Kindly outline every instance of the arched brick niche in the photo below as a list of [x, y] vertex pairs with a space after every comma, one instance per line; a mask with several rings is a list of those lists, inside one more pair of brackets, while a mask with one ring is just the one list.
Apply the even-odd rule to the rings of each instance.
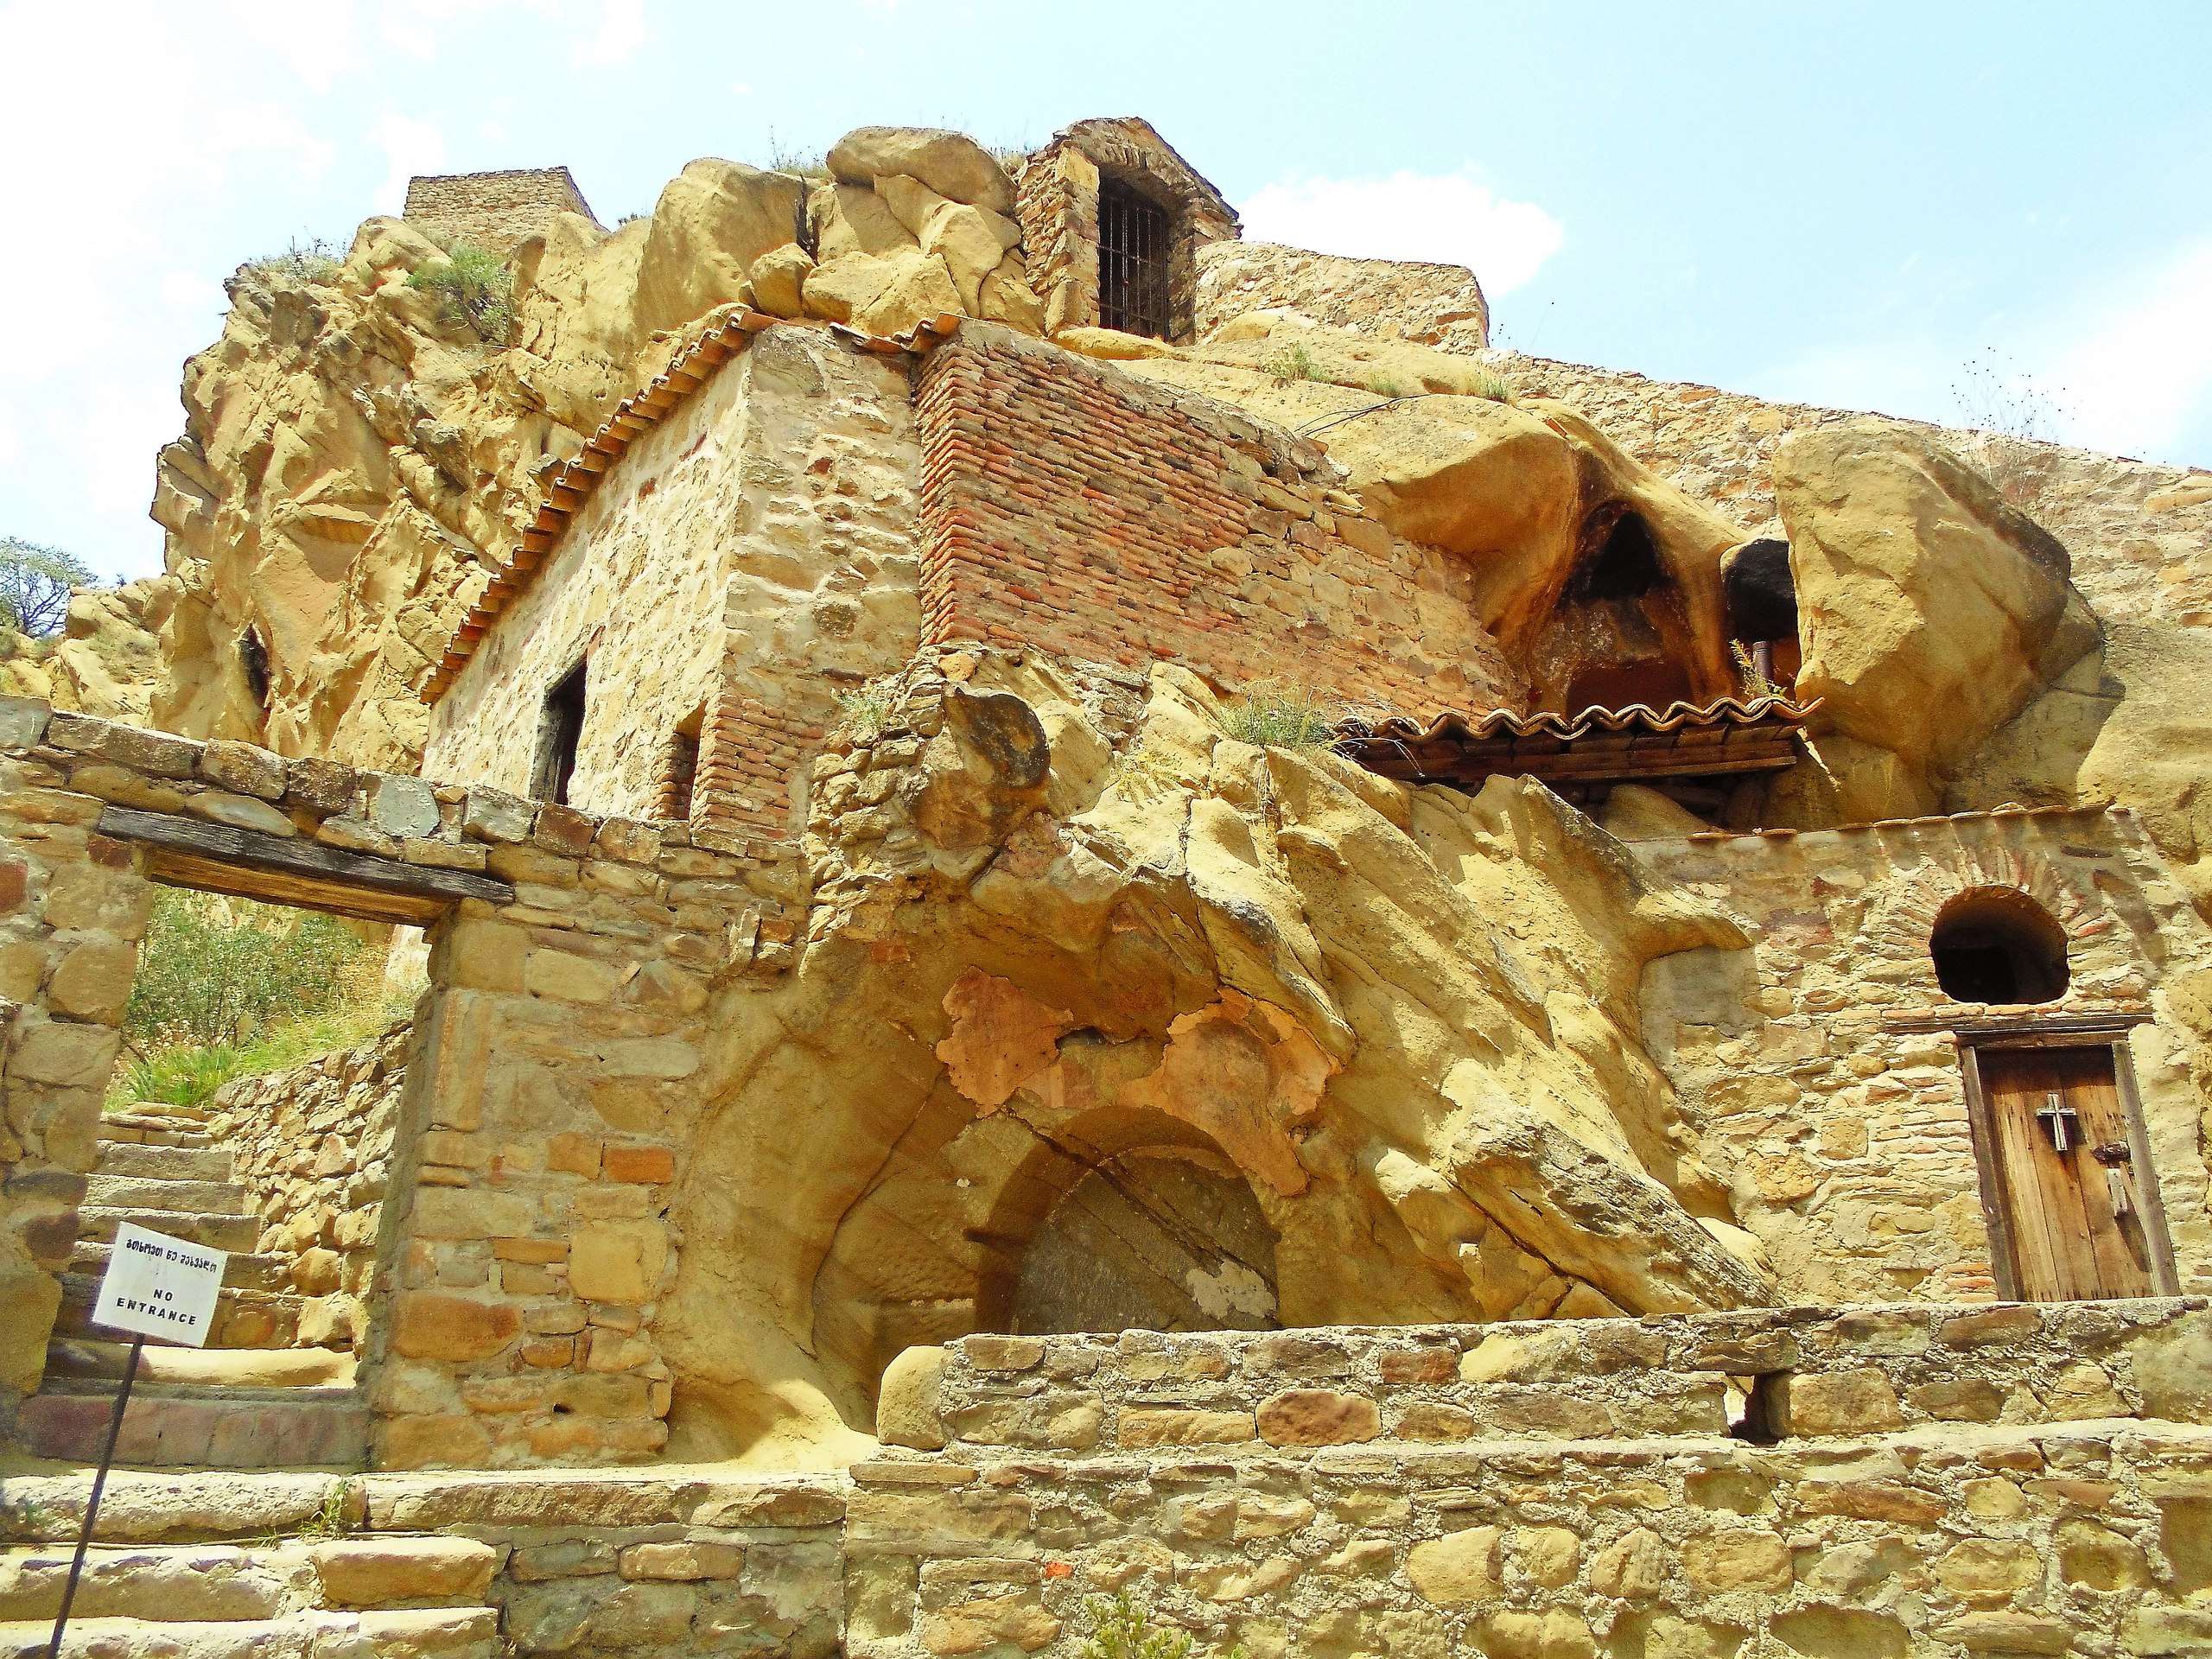
[[[2113, 911], [2035, 852], [2006, 847], [1957, 845], [1939, 850], [1870, 889], [1857, 943], [1871, 973], [1925, 992], [1931, 1003], [1969, 1001], [2005, 1006], [2046, 1004], [2117, 994], [2140, 995], [2146, 988], [2126, 930]], [[1953, 957], [1949, 974], [1939, 964], [1938, 943], [1948, 957], [1954, 950], [2009, 951], [2013, 995], [1974, 996], [1961, 993], [2006, 988], [1989, 977], [1976, 982], [1972, 967]], [[1984, 956], [1982, 971], [2002, 978], [2003, 971]]]

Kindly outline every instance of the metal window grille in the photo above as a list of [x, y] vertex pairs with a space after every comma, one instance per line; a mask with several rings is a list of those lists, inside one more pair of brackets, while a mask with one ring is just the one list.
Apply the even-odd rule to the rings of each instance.
[[1169, 264], [1171, 230], [1168, 213], [1126, 184], [1109, 178], [1101, 181], [1099, 200], [1099, 275], [1100, 321], [1104, 327], [1166, 340], [1170, 333]]

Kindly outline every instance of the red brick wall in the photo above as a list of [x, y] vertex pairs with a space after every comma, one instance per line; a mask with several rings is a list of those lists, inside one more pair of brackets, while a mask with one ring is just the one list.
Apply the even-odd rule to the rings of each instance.
[[1395, 540], [1330, 481], [1334, 471], [1319, 449], [1214, 402], [1137, 380], [1113, 367], [1002, 330], [968, 323], [925, 365], [916, 401], [923, 442], [924, 628], [931, 643], [969, 639], [1132, 665], [1177, 659], [1232, 682], [1274, 677], [1402, 712], [1497, 705], [1516, 680], [1474, 619], [1465, 570], [1444, 554]]

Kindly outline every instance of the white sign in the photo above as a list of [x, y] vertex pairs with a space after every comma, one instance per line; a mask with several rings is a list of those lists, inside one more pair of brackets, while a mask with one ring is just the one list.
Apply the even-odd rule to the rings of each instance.
[[195, 1346], [206, 1345], [226, 1265], [226, 1253], [174, 1238], [129, 1224], [119, 1224], [91, 1319], [98, 1325]]

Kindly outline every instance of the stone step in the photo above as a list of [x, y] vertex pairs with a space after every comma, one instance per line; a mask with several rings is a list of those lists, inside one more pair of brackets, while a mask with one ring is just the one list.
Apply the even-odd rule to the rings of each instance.
[[[226, 1287], [274, 1293], [289, 1290], [289, 1264], [285, 1257], [240, 1250], [228, 1253], [223, 1282]], [[111, 1242], [84, 1238], [77, 1245], [64, 1281], [66, 1295], [69, 1277], [83, 1276], [95, 1282], [105, 1274], [111, 1251]]]
[[118, 1208], [87, 1204], [79, 1209], [80, 1238], [111, 1243], [118, 1225], [126, 1222], [166, 1236], [226, 1251], [252, 1252], [264, 1228], [258, 1217], [212, 1214], [142, 1207]]
[[[296, 1339], [304, 1299], [291, 1292], [229, 1287], [219, 1294], [207, 1345], [220, 1350], [289, 1347]], [[92, 1324], [90, 1318], [97, 1299], [100, 1274], [72, 1271], [61, 1274], [62, 1300], [54, 1327], [54, 1336], [99, 1341], [113, 1340], [115, 1333]], [[228, 1262], [276, 1262], [276, 1258], [232, 1255]]]
[[[194, 1348], [149, 1345], [139, 1351], [138, 1382], [207, 1389], [351, 1389], [355, 1359], [350, 1351], [321, 1348], [289, 1349]], [[130, 1352], [129, 1344], [111, 1339], [56, 1338], [48, 1344], [46, 1376], [48, 1391], [65, 1389], [68, 1384], [119, 1381]]]
[[[352, 1389], [195, 1389], [141, 1383], [134, 1389], [116, 1453], [118, 1465], [133, 1467], [255, 1469], [325, 1468], [359, 1469], [365, 1465], [371, 1414]], [[17, 1419], [19, 1439], [32, 1456], [83, 1464], [98, 1462], [114, 1405], [112, 1383], [83, 1384], [64, 1379], [21, 1403]]]
[[[87, 1552], [85, 1569], [72, 1610], [72, 1618], [154, 1618], [167, 1622], [238, 1621], [271, 1618], [300, 1610], [315, 1601], [311, 1570], [304, 1551], [196, 1544], [182, 1546], [96, 1547]], [[64, 1548], [16, 1549], [0, 1556], [0, 1621], [51, 1620], [58, 1612], [72, 1553]]]
[[[188, 1623], [269, 1619], [319, 1608], [359, 1612], [407, 1607], [455, 1610], [481, 1606], [499, 1557], [493, 1548], [474, 1539], [395, 1534], [300, 1537], [257, 1544], [98, 1545], [88, 1552], [71, 1617], [126, 1618]], [[51, 1619], [59, 1611], [73, 1552], [64, 1546], [16, 1548], [0, 1554], [0, 1621]]]
[[[163, 1620], [72, 1618], [62, 1650], [65, 1659], [123, 1659], [124, 1656], [159, 1655], [161, 1659], [311, 1659], [343, 1654], [346, 1659], [493, 1659], [498, 1650], [497, 1611], [488, 1607], [386, 1611], [357, 1613], [313, 1611], [269, 1620], [175, 1624]], [[0, 1623], [0, 1659], [39, 1659], [47, 1650], [51, 1625], [33, 1623]]]
[[101, 1173], [88, 1177], [85, 1202], [96, 1206], [111, 1209], [151, 1209], [223, 1216], [245, 1215], [245, 1189], [231, 1182]]
[[198, 1150], [215, 1146], [214, 1135], [203, 1129], [177, 1129], [145, 1121], [130, 1121], [114, 1114], [102, 1119], [100, 1139], [108, 1143], [162, 1146]]
[[227, 1147], [214, 1146], [191, 1147], [155, 1143], [116, 1141], [102, 1139], [96, 1173], [102, 1176], [127, 1176], [177, 1180], [230, 1181], [232, 1172], [232, 1157]]

